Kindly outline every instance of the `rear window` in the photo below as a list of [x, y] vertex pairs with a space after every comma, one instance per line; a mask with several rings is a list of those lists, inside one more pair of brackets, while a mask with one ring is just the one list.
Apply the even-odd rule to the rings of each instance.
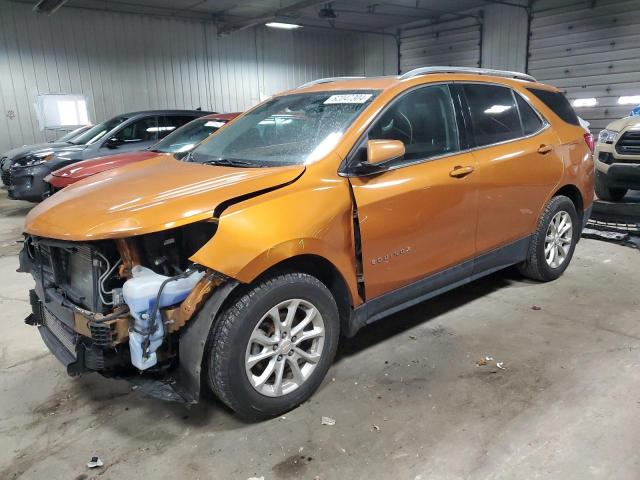
[[570, 124], [578, 126], [580, 125], [579, 119], [566, 97], [560, 92], [556, 92], [534, 88], [527, 88], [527, 90], [531, 92], [559, 117], [564, 121]]

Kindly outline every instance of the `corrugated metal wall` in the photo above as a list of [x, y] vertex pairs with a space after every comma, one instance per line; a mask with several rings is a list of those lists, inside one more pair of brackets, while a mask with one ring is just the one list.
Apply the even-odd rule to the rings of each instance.
[[640, 95], [640, 1], [636, 0], [598, 0], [594, 2], [562, 2], [564, 6], [558, 7], [558, 1], [544, 0], [535, 4], [531, 34], [529, 68], [530, 73], [540, 80], [554, 85], [565, 90], [569, 99], [584, 98], [596, 98], [598, 103], [594, 108], [575, 108], [579, 115], [591, 122], [591, 128], [595, 131], [602, 129], [612, 120], [628, 115], [632, 105], [620, 106], [617, 102], [619, 97], [625, 95]]
[[404, 72], [418, 67], [439, 65], [473, 67], [479, 67], [481, 59], [481, 29], [479, 21], [471, 17], [467, 17], [458, 20], [439, 23], [430, 25], [419, 22], [403, 26], [401, 30], [400, 61], [400, 71]]
[[97, 122], [122, 112], [156, 108], [198, 108], [223, 112], [243, 110], [258, 102], [263, 97], [319, 77], [342, 75], [380, 74], [398, 59], [386, 60], [387, 65], [375, 63], [372, 58], [380, 58], [379, 52], [371, 53], [372, 43], [365, 49], [353, 48], [361, 41], [357, 35], [314, 30], [282, 31], [261, 27], [237, 32], [229, 36], [218, 37], [215, 25], [188, 20], [85, 10], [64, 7], [52, 16], [34, 15], [30, 6], [0, 0], [0, 153], [11, 147], [52, 139], [57, 132], [40, 132], [33, 107], [38, 93], [73, 93], [86, 95], [91, 120]]
[[359, 76], [394, 75], [398, 74], [398, 57], [397, 42], [393, 36], [372, 34], [363, 34], [354, 36], [353, 40], [349, 45], [350, 50], [349, 53], [350, 62], [348, 66], [349, 75]]
[[525, 9], [515, 6], [493, 5], [484, 9], [483, 44], [482, 53], [482, 67], [524, 72], [526, 68], [527, 36], [527, 13]]

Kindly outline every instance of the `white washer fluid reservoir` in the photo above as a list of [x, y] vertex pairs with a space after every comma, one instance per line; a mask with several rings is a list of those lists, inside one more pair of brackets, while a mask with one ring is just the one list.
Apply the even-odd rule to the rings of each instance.
[[[156, 352], [162, 343], [164, 335], [164, 327], [161, 314], [158, 310], [155, 320], [155, 330], [149, 338], [148, 357], [143, 358], [143, 344], [150, 327], [151, 316], [158, 292], [163, 282], [171, 278], [157, 273], [148, 268], [139, 265], [132, 268], [132, 277], [125, 282], [122, 290], [124, 301], [128, 306], [134, 319], [134, 328], [130, 331], [129, 338], [130, 353], [132, 364], [140, 370], [144, 370], [154, 366], [157, 362]], [[205, 273], [195, 271], [186, 277], [171, 281], [164, 286], [159, 303], [159, 308], [170, 306], [182, 302], [188, 295]]]

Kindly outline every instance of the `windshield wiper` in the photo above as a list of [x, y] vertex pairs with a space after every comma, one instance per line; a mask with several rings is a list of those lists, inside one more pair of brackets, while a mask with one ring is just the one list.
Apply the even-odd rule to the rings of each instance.
[[201, 162], [202, 164], [211, 165], [233, 166], [236, 167], [260, 167], [260, 165], [250, 162], [236, 159], [218, 158], [219, 159], [214, 159], [207, 161]]

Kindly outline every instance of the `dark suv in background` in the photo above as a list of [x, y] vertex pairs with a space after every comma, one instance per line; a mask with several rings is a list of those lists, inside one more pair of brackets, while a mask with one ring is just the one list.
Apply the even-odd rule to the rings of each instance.
[[50, 148], [5, 160], [9, 165], [8, 175], [4, 175], [10, 198], [38, 202], [50, 194], [50, 189], [44, 178], [57, 169], [82, 160], [143, 149], [149, 147], [174, 130], [198, 117], [211, 113], [197, 110], [158, 110], [128, 113], [114, 117], [97, 125], [62, 145], [54, 144]]
[[93, 127], [93, 125], [85, 125], [68, 132], [61, 137], [49, 142], [35, 144], [25, 145], [6, 151], [0, 158], [0, 169], [2, 182], [5, 186], [9, 184], [10, 178], [9, 169], [14, 160], [30, 155], [36, 155], [42, 152], [50, 152], [54, 149], [64, 147], [70, 144], [71, 141]]

